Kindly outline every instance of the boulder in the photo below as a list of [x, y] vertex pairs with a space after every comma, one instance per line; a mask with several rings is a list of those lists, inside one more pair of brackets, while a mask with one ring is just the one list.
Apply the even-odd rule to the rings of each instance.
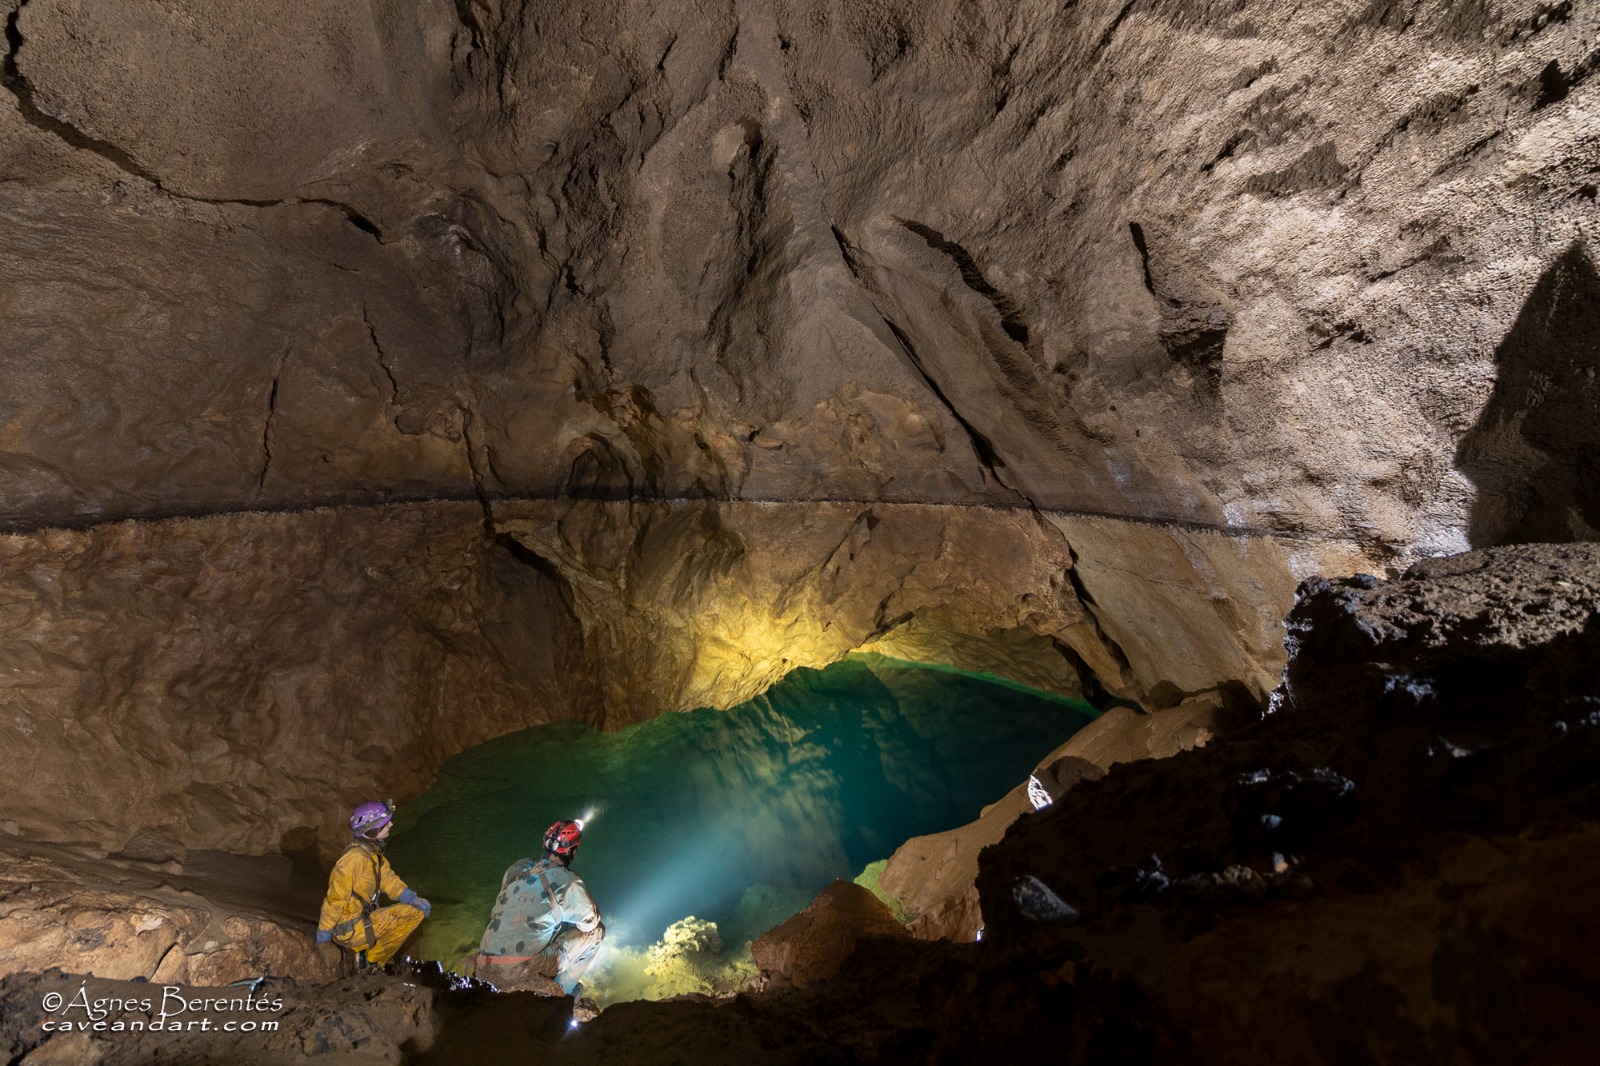
[[1085, 727], [1040, 762], [1029, 779], [983, 811], [976, 821], [948, 832], [910, 839], [897, 849], [881, 876], [881, 887], [904, 905], [911, 916], [907, 926], [915, 936], [930, 939], [976, 940], [982, 933], [983, 921], [976, 884], [980, 851], [999, 842], [1016, 819], [1056, 800], [1077, 783], [1100, 779], [1117, 763], [1166, 758], [1231, 731], [1257, 715], [1241, 697], [1221, 690], [1196, 694], [1171, 707], [1149, 713], [1125, 706], [1113, 708]]
[[751, 945], [752, 958], [762, 974], [802, 989], [828, 980], [840, 971], [857, 951], [881, 938], [901, 939], [909, 936], [888, 908], [865, 887], [837, 879], [799, 914], [757, 938]]
[[[1122, 763], [1102, 779], [1079, 783], [1042, 812], [1020, 818], [978, 864], [986, 943], [1012, 963], [1073, 969], [1084, 982], [1096, 966], [1119, 975], [1116, 1006], [1060, 997], [1009, 1018], [1006, 1031], [1043, 1038], [1075, 1010], [1075, 1024], [1164, 1033], [1186, 1062], [1433, 1060], [1577, 1062], [1597, 1037], [1593, 991], [1595, 927], [1583, 904], [1598, 890], [1596, 774], [1600, 753], [1600, 543], [1505, 546], [1420, 562], [1389, 581], [1366, 575], [1307, 581], [1287, 623], [1292, 658], [1269, 714], [1257, 723], [1165, 760]], [[1019, 903], [1023, 885], [1042, 885], [1082, 917], [1078, 928], [1042, 922]], [[1337, 1002], [1385, 1005], [1352, 1026]]]
[[312, 981], [328, 981], [340, 975], [347, 960], [318, 950], [312, 939], [315, 911], [293, 919], [218, 899], [239, 898], [240, 886], [220, 885], [211, 896], [169, 883], [185, 881], [168, 873], [100, 860], [76, 859], [56, 853], [50, 856], [0, 848], [0, 975], [60, 968], [104, 978], [218, 986], [269, 975]]

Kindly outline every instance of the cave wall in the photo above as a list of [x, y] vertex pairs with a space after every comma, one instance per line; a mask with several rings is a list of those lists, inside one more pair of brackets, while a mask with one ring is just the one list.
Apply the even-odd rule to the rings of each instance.
[[374, 795], [415, 795], [447, 755], [523, 725], [564, 717], [600, 723], [599, 693], [583, 679], [581, 638], [555, 584], [484, 541], [475, 503], [121, 523], [0, 537], [4, 629], [0, 641], [4, 746], [10, 767], [0, 784], [0, 832], [116, 851], [142, 832], [139, 850], [181, 855], [185, 846], [255, 852], [339, 846], [347, 808]]
[[681, 503], [527, 503], [497, 507], [497, 526], [556, 569], [567, 583], [605, 696], [609, 725], [628, 725], [666, 711], [704, 706], [728, 706], [756, 696], [797, 666], [820, 668], [854, 650], [878, 651], [1018, 677], [1064, 695], [1082, 696], [1086, 680], [1105, 674], [1118, 689], [1128, 688], [1114, 648], [1082, 606], [1072, 584], [1069, 546], [1048, 524], [1028, 512], [906, 505], [829, 504], [786, 505], [693, 501]]
[[[608, 2], [534, 8], [507, 0], [307, 0], [255, 8], [135, 0], [0, 0], [7, 28], [0, 121], [0, 483], [8, 736], [31, 761], [6, 787], [6, 827], [105, 844], [139, 827], [240, 851], [279, 847], [291, 826], [328, 825], [329, 792], [407, 791], [448, 753], [498, 732], [562, 716], [615, 727], [676, 706], [734, 703], [797, 663], [819, 664], [857, 646], [1011, 670], [1056, 690], [1084, 684], [1157, 705], [1230, 681], [1263, 698], [1283, 665], [1278, 626], [1298, 580], [1499, 540], [1594, 535], [1592, 320], [1600, 12], [1578, 3], [1342, 0], [1308, 12], [1252, 0], [1206, 3]], [[75, 796], [71, 783], [114, 770], [127, 786]]]
[[[1345, 1], [1304, 13], [1261, 2], [958, 5], [737, 2], [653, 6], [620, 1], [536, 10], [497, 1], [280, 4], [260, 19], [227, 5], [8, 0], [4, 150], [7, 488], [15, 522], [405, 495], [680, 494], [1007, 503], [1347, 539], [1400, 554], [1465, 545], [1478, 468], [1454, 454], [1492, 395], [1499, 351], [1526, 308], [1536, 321], [1499, 361], [1562, 361], [1588, 321], [1574, 298], [1594, 256], [1595, 12], [1580, 4]], [[1585, 489], [1566, 488], [1554, 506], [1592, 514]], [[1558, 480], [1580, 459], [1544, 449]], [[1512, 391], [1517, 410], [1550, 401]]]
[[1089, 516], [1046, 514], [1046, 519], [1065, 536], [1073, 551], [1075, 585], [1130, 673], [1125, 693], [1153, 706], [1170, 706], [1182, 696], [1233, 682], [1261, 703], [1276, 686], [1284, 663], [1282, 617], [1294, 600], [1296, 581], [1314, 574], [1382, 570], [1386, 556], [1349, 541], [1258, 536], [1231, 536], [1203, 527], [1129, 522]]
[[[897, 505], [527, 501], [501, 504], [489, 530], [478, 503], [403, 504], [113, 523], [0, 536], [1, 730], [21, 769], [0, 783], [1, 832], [118, 852], [142, 833], [140, 849], [202, 847], [249, 852], [333, 846], [344, 810], [368, 796], [420, 793], [443, 758], [504, 732], [562, 719], [615, 730], [668, 711], [735, 704], [758, 694], [797, 666], [821, 667], [856, 649], [1005, 675], [1063, 695], [1113, 694], [1157, 703], [1244, 677], [1276, 676], [1283, 648], [1253, 646], [1251, 636], [1277, 632], [1274, 599], [1257, 584], [1274, 549], [1217, 538], [1204, 593], [1188, 591], [1192, 564], [1151, 564], [1137, 580], [1097, 572], [1105, 545], [1085, 536], [1075, 549], [1053, 522], [1024, 511]], [[1176, 535], [1100, 522], [1105, 540]], [[1119, 645], [1126, 618], [1143, 618], [1150, 644]]]

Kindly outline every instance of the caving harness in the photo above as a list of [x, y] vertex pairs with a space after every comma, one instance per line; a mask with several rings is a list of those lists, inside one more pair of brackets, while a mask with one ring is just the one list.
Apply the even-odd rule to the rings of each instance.
[[[369, 948], [378, 941], [371, 915], [376, 908], [380, 893], [381, 877], [381, 860], [379, 849], [366, 840], [356, 840], [349, 847], [365, 852], [372, 859], [373, 889], [368, 898], [362, 901], [360, 914], [334, 926], [331, 931], [334, 941], [339, 942], [355, 930], [359, 925], [362, 929]], [[364, 962], [365, 949], [355, 952], [359, 961]]]
[[536, 876], [541, 886], [545, 899], [556, 919], [551, 935], [539, 952], [523, 956], [491, 955], [479, 954], [480, 964], [485, 963], [492, 965], [512, 965], [530, 962], [541, 957], [543, 952], [552, 944], [565, 922], [562, 910], [546, 874], [548, 859], [542, 858], [531, 865], [521, 878], [526, 881], [531, 875]]

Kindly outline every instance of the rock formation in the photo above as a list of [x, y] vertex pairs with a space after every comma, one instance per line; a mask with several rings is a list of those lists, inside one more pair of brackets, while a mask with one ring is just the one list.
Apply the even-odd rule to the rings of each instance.
[[[445, 757], [499, 733], [560, 719], [617, 729], [665, 711], [731, 705], [758, 693], [797, 666], [821, 666], [858, 647], [989, 671], [1069, 695], [1102, 690], [1133, 697], [1216, 683], [1236, 671], [1258, 686], [1275, 662], [1266, 644], [1271, 601], [1246, 573], [1215, 576], [1215, 584], [1180, 591], [1149, 577], [1083, 575], [1058, 527], [1027, 512], [913, 505], [808, 504], [805, 508], [704, 502], [499, 503], [489, 531], [476, 504], [459, 502], [130, 522], [0, 536], [10, 629], [0, 637], [13, 749], [27, 754], [25, 770], [0, 782], [6, 832], [115, 850], [142, 831], [188, 845], [250, 852], [339, 847], [341, 810], [372, 794], [414, 796]], [[1184, 601], [1203, 613], [1127, 626], [1088, 591], [1147, 610]], [[1156, 646], [1132, 668], [1111, 633], [1127, 627]], [[87, 775], [109, 786], [86, 792], [67, 785]], [[1222, 616], [1250, 619], [1247, 630], [1227, 628]], [[1204, 548], [1233, 548], [1220, 536]]]
[[[69, 568], [107, 537], [249, 542], [263, 524], [346, 557], [326, 582], [361, 586], [370, 546], [327, 523], [369, 524], [355, 505], [421, 500], [475, 557], [466, 571], [418, 570], [400, 588], [476, 586], [555, 638], [553, 654], [609, 664], [596, 691], [555, 682], [590, 672], [510, 667], [494, 604], [455, 603], [498, 635], [386, 643], [433, 688], [360, 678], [376, 707], [357, 731], [382, 738], [348, 790], [414, 790], [441, 756], [505, 728], [567, 716], [616, 726], [678, 705], [735, 702], [782, 671], [886, 638], [949, 660], [990, 639], [1024, 679], [1151, 700], [1240, 682], [1264, 699], [1281, 665], [1277, 628], [1296, 581], [1506, 537], [1589, 536], [1590, 291], [1593, 287], [1592, 14], [1580, 5], [1342, 4], [1307, 19], [1265, 5], [1025, 4], [1005, 12], [902, 5], [855, 9], [751, 1], [661, 9], [625, 2], [540, 13], [497, 2], [289, 5], [263, 21], [214, 4], [132, 9], [102, 0], [7, 0], [0, 166], [8, 223], [0, 237], [7, 343], [0, 448], [9, 602], [39, 602], [17, 567]], [[163, 678], [86, 678], [67, 651], [82, 623], [70, 614], [30, 613], [22, 656], [56, 717], [147, 722], [156, 737], [248, 707], [287, 722], [310, 691], [341, 691], [340, 669], [323, 662], [286, 691], [279, 654], [218, 655], [205, 634], [117, 600], [119, 641], [200, 663], [198, 719]], [[894, 504], [906, 507], [868, 554], [962, 537], [1033, 537], [1020, 581], [1057, 583], [1015, 602], [1014, 558], [952, 557], [915, 577], [943, 591], [891, 593], [877, 561], [831, 588], [730, 588], [731, 605], [708, 600], [739, 552], [788, 551], [792, 570], [826, 570], [863, 546]], [[259, 851], [314, 814], [250, 796], [144, 801], [187, 790], [143, 781], [110, 805], [136, 813], [64, 838], [109, 840], [195, 805], [247, 811], [194, 840]], [[3, 724], [51, 781], [96, 761], [45, 725], [27, 695]], [[729, 647], [718, 625], [750, 617], [797, 645], [791, 657]], [[784, 615], [820, 596], [859, 602], [824, 640]], [[259, 591], [229, 601], [225, 631], [305, 604], [266, 605]], [[98, 555], [94, 567], [134, 595], [150, 578], [135, 559]], [[188, 519], [114, 534], [113, 519]], [[239, 776], [220, 763], [197, 774], [200, 788]], [[343, 663], [371, 658], [354, 635]], [[256, 758], [222, 731], [231, 758]]]
[[906, 909], [909, 929], [920, 938], [972, 941], [980, 939], [985, 926], [976, 882], [980, 852], [998, 843], [1019, 819], [1061, 798], [1073, 785], [1102, 778], [1116, 764], [1148, 759], [1163, 759], [1203, 745], [1257, 717], [1235, 697], [1215, 691], [1195, 696], [1173, 707], [1145, 715], [1125, 706], [1116, 707], [1074, 734], [1072, 738], [1042, 760], [1029, 779], [983, 810], [975, 822], [943, 833], [911, 839], [897, 849], [880, 877], [881, 888]]
[[[560, 1062], [748, 1061], [885, 1063], [1058, 1060], [1094, 1063], [1588, 1062], [1596, 1039], [1593, 895], [1600, 887], [1595, 767], [1600, 749], [1600, 547], [1585, 545], [1506, 547], [1420, 563], [1392, 582], [1365, 576], [1307, 582], [1289, 620], [1293, 651], [1271, 715], [1172, 757], [1115, 763], [1101, 778], [1079, 780], [1046, 809], [1022, 816], [979, 860], [978, 886], [986, 934], [980, 944], [921, 940], [904, 934], [865, 888], [837, 883], [800, 915], [758, 942], [764, 989], [718, 1000], [699, 997], [613, 1006], [573, 1035], [564, 1026], [571, 1001], [485, 996], [481, 990], [416, 987], [427, 980], [373, 977], [284, 992], [283, 1029], [250, 1042], [251, 1053], [295, 1061], [321, 1048], [433, 1062], [525, 1053]], [[53, 972], [0, 977], [0, 1045], [10, 1056], [142, 1063], [168, 1054], [170, 1034], [49, 1033], [39, 1006], [53, 989], [69, 996], [79, 983]], [[238, 1056], [237, 1034], [197, 1034], [190, 1055]], [[95, 980], [96, 994], [128, 999], [151, 987]], [[1117, 730], [1108, 727], [1084, 746], [1105, 756]]]
[[[1023, 951], [1041, 974], [1056, 958], [1092, 984], [1095, 966], [1117, 975], [1127, 1012], [1118, 1019], [1079, 1015], [1091, 1026], [1134, 1022], [1151, 1057], [1196, 1062], [1402, 1060], [1578, 1062], [1597, 1036], [1589, 992], [1594, 928], [1583, 903], [1597, 887], [1595, 762], [1600, 751], [1600, 549], [1588, 544], [1496, 549], [1418, 563], [1402, 579], [1386, 583], [1365, 576], [1307, 583], [1288, 623], [1294, 649], [1274, 712], [1259, 724], [1169, 760], [1120, 765], [1102, 780], [1078, 784], [1046, 811], [1024, 817], [979, 863], [986, 941], [1002, 955]], [[1081, 915], [1075, 923], [1050, 923], [1021, 905], [1021, 880], [1041, 881]], [[1013, 1031], [1055, 1032], [1075, 1007], [1069, 994]]]
[[133, 522], [9, 536], [0, 555], [8, 597], [0, 653], [5, 669], [7, 748], [17, 761], [0, 786], [5, 831], [35, 839], [92, 844], [113, 853], [138, 834], [165, 837], [179, 858], [184, 847], [253, 852], [342, 847], [338, 810], [373, 794], [419, 788], [440, 760], [463, 747], [538, 719], [541, 706], [597, 721], [601, 710], [579, 682], [561, 681], [579, 660], [577, 640], [552, 583], [485, 543], [471, 503], [344, 511]]
[[[1214, 901], [1283, 897], [1329, 939], [1299, 946], [1345, 968], [1298, 972], [1296, 1047], [1343, 1038], [1303, 1004], [1338, 1002], [1371, 1016], [1427, 964], [1440, 967], [1437, 1005], [1509, 1001], [1476, 967], [1488, 942], [1430, 907], [1455, 892], [1562, 976], [1520, 1007], [1445, 1026], [1478, 1056], [1570, 1017], [1585, 969], [1528, 916], [1582, 918], [1543, 893], [1582, 874], [1583, 777], [1582, 672], [1527, 673], [1533, 696], [1505, 685], [1540, 636], [1492, 605], [1544, 568], [1520, 602], [1555, 612], [1586, 555], [1429, 557], [1519, 543], [1593, 541], [1600, 527], [1596, 471], [1600, 10], [1581, 0], [1340, 0], [1311, 9], [1256, 0], [523, 2], [488, 0], [290, 0], [270, 5], [0, 0], [0, 751], [0, 830], [16, 844], [183, 867], [191, 850], [326, 861], [352, 801], [420, 792], [443, 758], [493, 736], [557, 719], [615, 728], [688, 706], [729, 706], [799, 666], [878, 649], [1161, 712], [1206, 691], [1266, 704], [1286, 665], [1281, 623], [1302, 580], [1323, 576], [1290, 623], [1332, 643], [1296, 652], [1278, 712], [1242, 737], [1071, 785], [1048, 813], [1021, 817], [976, 882], [1013, 977], [1050, 958], [1056, 1021], [1105, 1008], [1131, 1027], [1081, 1030], [1085, 1058], [1107, 1041], [1175, 1057], [1261, 1019], [1195, 1005], [1140, 970], [1137, 943], [1172, 953], [1170, 982], [1220, 980], [1215, 961], [1294, 940], [1263, 924], [1206, 939]], [[1359, 966], [1362, 877], [1388, 878], [1449, 950]], [[966, 1035], [895, 1021], [912, 1007], [892, 997], [852, 1045], [862, 1057], [963, 1053]], [[1179, 833], [1166, 808], [1223, 787], [1240, 814], [1295, 818], [1247, 837], [1214, 810]], [[1036, 931], [1004, 903], [1024, 876], [1089, 924]], [[955, 950], [904, 943], [888, 953], [937, 984]], [[1349, 1053], [1387, 1059], [1445, 1038], [1394, 1029]], [[1115, 926], [1129, 934], [1103, 958], [1128, 984], [1067, 958]], [[1018, 856], [1061, 833], [1074, 858], [1036, 868]], [[1298, 819], [1347, 849], [1301, 854]], [[1430, 637], [1431, 587], [1451, 590]], [[1507, 584], [1472, 589], [1477, 565]]]
[[[1011, 503], [1355, 542], [1379, 552], [1439, 551], [1514, 525], [1510, 517], [1471, 524], [1476, 479], [1540, 500], [1540, 535], [1592, 532], [1593, 506], [1571, 445], [1594, 404], [1581, 337], [1593, 288], [1592, 13], [1584, 4], [1343, 1], [1309, 16], [1269, 4], [869, 5], [734, 0], [712, 5], [607, 4], [537, 11], [495, 0], [411, 4], [303, 1], [247, 21], [225, 4], [131, 9], [105, 0], [7, 0], [6, 238], [12, 340], [5, 439], [14, 523], [405, 497], [594, 494]], [[1528, 384], [1542, 372], [1575, 384], [1557, 399]]]
[[181, 864], [91, 861], [54, 850], [48, 858], [9, 847], [0, 851], [0, 973], [41, 972], [71, 960], [74, 971], [107, 979], [222, 986], [268, 974], [321, 983], [341, 976], [338, 952], [318, 954], [299, 921], [280, 914], [316, 899], [315, 892], [286, 893], [287, 877], [264, 862], [219, 861], [191, 863], [187, 873]]
[[765, 976], [781, 978], [789, 987], [805, 988], [837, 977], [859, 950], [875, 950], [878, 941], [905, 937], [907, 933], [888, 908], [863, 886], [835, 880], [804, 911], [757, 938], [751, 945], [752, 959]]

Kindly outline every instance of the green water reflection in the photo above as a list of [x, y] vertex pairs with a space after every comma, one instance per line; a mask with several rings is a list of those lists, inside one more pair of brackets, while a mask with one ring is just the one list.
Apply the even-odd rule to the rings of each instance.
[[597, 809], [575, 863], [606, 917], [609, 944], [649, 944], [674, 921], [691, 914], [717, 922], [730, 946], [747, 940], [799, 910], [835, 877], [850, 878], [910, 837], [963, 825], [1021, 781], [1036, 762], [1095, 716], [1091, 706], [960, 671], [858, 655], [820, 671], [798, 669], [762, 696], [727, 711], [704, 710], [666, 715], [623, 732], [606, 734], [568, 723], [539, 727], [496, 739], [447, 761], [430, 791], [400, 811], [389, 853], [400, 875], [433, 903], [433, 915], [409, 951], [450, 963], [476, 945], [507, 865], [522, 856], [537, 856], [543, 831], [553, 821]]

